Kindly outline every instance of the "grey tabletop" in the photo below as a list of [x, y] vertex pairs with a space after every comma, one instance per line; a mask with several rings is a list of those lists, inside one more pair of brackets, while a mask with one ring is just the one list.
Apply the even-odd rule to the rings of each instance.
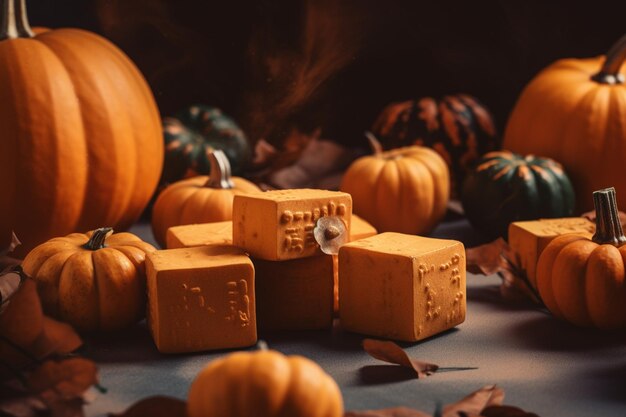
[[[438, 402], [445, 404], [456, 400], [485, 385], [496, 384], [506, 391], [505, 403], [545, 416], [626, 416], [626, 333], [608, 333], [578, 328], [554, 319], [543, 311], [526, 306], [512, 305], [502, 300], [498, 290], [499, 280], [498, 276], [486, 277], [468, 274], [468, 304], [466, 321], [455, 329], [415, 344], [403, 344], [411, 356], [447, 367], [478, 367], [474, 370], [435, 373], [431, 377], [417, 380], [411, 372], [394, 365], [387, 365], [368, 356], [360, 346], [364, 336], [343, 332], [338, 324], [326, 331], [263, 333], [259, 335], [270, 347], [286, 354], [303, 355], [317, 362], [338, 382], [343, 395], [346, 409], [375, 409], [402, 405], [432, 412]], [[144, 323], [129, 331], [114, 337], [87, 341], [86, 354], [99, 364], [101, 384], [108, 389], [108, 393], [98, 395], [86, 409], [88, 416], [100, 416], [110, 412], [120, 412], [139, 399], [154, 395], [167, 395], [185, 399], [193, 378], [209, 361], [229, 353], [224, 351], [185, 355], [162, 355], [156, 349]], [[466, 221], [458, 220], [442, 224], [432, 235], [460, 239], [470, 246], [478, 242]], [[152, 237], [147, 225], [139, 224], [131, 230], [150, 241]]]

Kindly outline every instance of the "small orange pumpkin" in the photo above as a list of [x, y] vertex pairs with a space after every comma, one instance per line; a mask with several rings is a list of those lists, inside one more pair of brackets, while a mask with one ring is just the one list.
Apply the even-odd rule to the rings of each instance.
[[575, 234], [567, 234], [558, 237], [548, 244], [540, 256], [537, 267], [537, 288], [545, 305], [555, 316], [580, 326], [592, 326], [604, 329], [626, 328], [626, 240], [619, 219], [614, 187], [597, 191], [593, 193], [596, 210], [596, 232], [591, 240], [584, 236]]
[[259, 188], [251, 182], [239, 177], [231, 177], [229, 160], [221, 150], [216, 150], [210, 155], [211, 163], [211, 171], [210, 176], [199, 176], [177, 182], [169, 186], [160, 194], [155, 203], [152, 214], [152, 229], [157, 242], [165, 248], [167, 229], [174, 226], [190, 224], [218, 222], [232, 219], [232, 208], [234, 196], [238, 194], [254, 192], [260, 192]]
[[143, 241], [138, 237], [129, 233], [112, 234], [112, 228], [101, 228], [86, 234], [76, 233], [63, 237], [52, 239], [38, 246], [27, 255], [22, 264], [23, 271], [34, 279], [45, 313], [67, 322], [82, 331], [110, 331], [122, 329], [135, 323], [144, 316], [146, 307], [146, 281], [144, 263], [146, 254], [156, 250], [153, 246]]
[[315, 363], [308, 359], [300, 356], [285, 356], [276, 351], [267, 350], [255, 352], [237, 352], [211, 362], [200, 372], [193, 382], [189, 391], [187, 411], [189, 417], [226, 416], [237, 417], [341, 417], [343, 413], [343, 403], [341, 393], [335, 381]]
[[374, 150], [374, 155], [362, 157], [353, 162], [344, 175], [340, 189], [352, 195], [354, 212], [369, 222], [380, 232], [390, 231], [411, 234], [421, 234], [430, 232], [445, 214], [450, 192], [450, 176], [448, 167], [443, 159], [433, 150], [426, 147], [414, 146], [399, 148], [384, 152], [377, 140], [369, 135], [370, 142]]
[[626, 35], [610, 49], [606, 56], [584, 59], [562, 59], [545, 68], [525, 87], [512, 112], [505, 131], [503, 147], [517, 153], [541, 155], [552, 158], [562, 163], [572, 181], [577, 197], [577, 207], [582, 210], [592, 210], [589, 194], [612, 183], [618, 191], [619, 204], [626, 207], [626, 177], [623, 172], [623, 162], [626, 158], [626, 124], [623, 119], [626, 112], [626, 70], [621, 68], [626, 58]]

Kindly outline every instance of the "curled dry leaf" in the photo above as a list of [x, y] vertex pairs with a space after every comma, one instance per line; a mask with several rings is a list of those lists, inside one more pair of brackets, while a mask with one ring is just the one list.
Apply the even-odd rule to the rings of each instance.
[[94, 362], [85, 358], [76, 357], [57, 361], [50, 360], [45, 362], [35, 370], [29, 374], [27, 380], [30, 391], [36, 394], [47, 396], [57, 397], [64, 400], [68, 400], [74, 398], [81, 398], [84, 393], [93, 385], [97, 384], [97, 368]]
[[19, 369], [30, 364], [35, 360], [42, 359], [52, 354], [66, 354], [74, 351], [82, 345], [82, 341], [73, 328], [48, 317], [44, 316], [34, 282], [30, 279], [24, 279], [17, 290], [11, 297], [10, 302], [0, 316], [0, 359]]
[[494, 385], [488, 385], [472, 393], [460, 400], [443, 408], [443, 417], [458, 417], [461, 412], [471, 416], [472, 415], [480, 416], [483, 410], [488, 407], [501, 405], [504, 398], [504, 391]]
[[418, 378], [425, 377], [430, 375], [439, 369], [438, 365], [410, 358], [406, 352], [394, 342], [369, 339], [365, 339], [363, 342], [363, 346], [366, 352], [371, 356], [379, 360], [398, 365], [414, 369]]
[[186, 402], [176, 398], [164, 396], [153, 396], [141, 400], [131, 406], [125, 411], [119, 414], [109, 414], [110, 417], [144, 417], [148, 416], [153, 417], [186, 417]]
[[344, 414], [344, 417], [431, 417], [431, 415], [420, 411], [405, 407], [396, 407], [387, 409], [364, 411], [349, 411]]
[[516, 254], [502, 238], [498, 238], [492, 242], [466, 250], [467, 267], [467, 271], [474, 274], [489, 275], [498, 274], [502, 280], [500, 291], [503, 297], [510, 301], [521, 301], [530, 300], [534, 303], [541, 304], [540, 297], [528, 279], [524, 270], [520, 267], [520, 263]]

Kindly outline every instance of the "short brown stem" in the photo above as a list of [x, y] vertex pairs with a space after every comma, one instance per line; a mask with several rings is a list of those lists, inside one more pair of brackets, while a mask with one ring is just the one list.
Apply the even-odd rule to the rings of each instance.
[[612, 187], [593, 192], [594, 203], [596, 212], [596, 231], [591, 240], [599, 244], [610, 244], [619, 247], [626, 243], [626, 236], [624, 235], [620, 220], [616, 199], [615, 189]]
[[619, 72], [626, 58], [626, 35], [624, 35], [613, 45], [607, 53], [604, 63], [600, 71], [592, 76], [592, 80], [604, 84], [623, 84], [625, 81], [624, 76]]
[[28, 21], [25, 0], [0, 0], [0, 41], [3, 40], [21, 38], [31, 38], [35, 36]]
[[220, 189], [230, 189], [234, 187], [234, 185], [231, 179], [231, 167], [228, 159], [224, 152], [220, 150], [214, 150], [209, 156], [211, 167], [208, 181], [205, 183], [205, 187]]
[[113, 233], [113, 229], [110, 227], [104, 227], [95, 230], [88, 241], [88, 242], [83, 245], [84, 249], [95, 251], [106, 247], [105, 242], [106, 238]]
[[340, 231], [337, 227], [330, 225], [332, 226], [330, 226], [324, 230], [324, 236], [327, 240], [331, 240], [336, 238], [340, 235]]

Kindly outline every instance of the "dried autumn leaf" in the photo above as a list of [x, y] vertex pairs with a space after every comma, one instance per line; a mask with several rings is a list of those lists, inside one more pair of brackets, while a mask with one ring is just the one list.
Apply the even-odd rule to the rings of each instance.
[[14, 231], [12, 234], [11, 241], [7, 248], [1, 249], [0, 252], [0, 257], [5, 256], [14, 251], [16, 247], [17, 247], [22, 244], [16, 235]]
[[490, 406], [484, 409], [481, 414], [481, 417], [540, 417], [534, 413], [527, 412], [517, 407], [510, 406], [506, 405], [501, 405], [497, 406]]
[[431, 415], [423, 412], [405, 407], [397, 407], [395, 408], [383, 409], [379, 410], [357, 411], [349, 411], [344, 414], [344, 417], [431, 417]]
[[394, 342], [369, 339], [365, 339], [363, 342], [363, 346], [366, 352], [371, 356], [379, 360], [398, 365], [414, 369], [418, 378], [425, 377], [430, 375], [439, 369], [438, 365], [410, 358], [406, 352]]
[[541, 304], [540, 297], [529, 281], [524, 270], [519, 267], [519, 261], [518, 256], [502, 238], [500, 238], [492, 242], [466, 250], [467, 264], [467, 271], [471, 273], [486, 275], [498, 274], [502, 280], [500, 291], [503, 298], [509, 301], [517, 302], [530, 300], [534, 303]]
[[147, 416], [154, 417], [186, 417], [186, 402], [176, 398], [164, 396], [153, 396], [141, 400], [131, 406], [121, 414], [109, 414], [110, 417], [143, 417]]
[[485, 275], [491, 275], [503, 271], [509, 270], [510, 268], [509, 262], [501, 255], [507, 251], [508, 245], [501, 237], [492, 242], [472, 248], [466, 249], [466, 254], [467, 272]]
[[460, 412], [470, 415], [480, 416], [483, 410], [488, 407], [501, 405], [504, 398], [504, 391], [494, 385], [488, 385], [472, 393], [460, 400], [443, 408], [443, 417], [458, 417]]
[[97, 369], [94, 362], [84, 358], [75, 357], [58, 361], [48, 360], [28, 375], [28, 388], [34, 393], [47, 396], [53, 395], [65, 400], [76, 398], [81, 398], [85, 392], [93, 385], [97, 383]]
[[82, 345], [82, 340], [73, 328], [69, 325], [58, 321], [44, 315], [43, 329], [42, 333], [30, 347], [30, 351], [37, 357], [41, 359], [54, 354], [61, 355], [65, 355], [75, 351]]

